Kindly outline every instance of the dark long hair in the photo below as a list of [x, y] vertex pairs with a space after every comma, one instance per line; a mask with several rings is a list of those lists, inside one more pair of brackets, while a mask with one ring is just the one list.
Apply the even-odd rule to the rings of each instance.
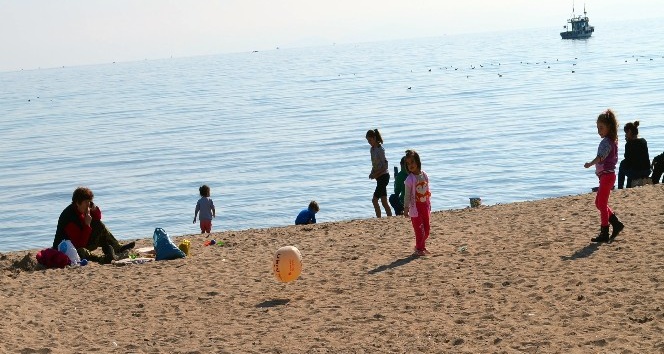
[[418, 170], [421, 170], [421, 162], [419, 154], [414, 150], [410, 149], [408, 150], [406, 150], [405, 155], [406, 158], [411, 157], [413, 158], [415, 162], [418, 167]]
[[634, 121], [633, 123], [631, 122], [626, 123], [624, 127], [624, 131], [626, 134], [629, 130], [635, 138], [638, 137], [639, 132], [638, 129], [640, 122], [638, 121]]
[[379, 129], [374, 129], [372, 130], [368, 130], [365, 136], [365, 138], [374, 137], [379, 144], [383, 144], [383, 140], [379, 131], [377, 130]]

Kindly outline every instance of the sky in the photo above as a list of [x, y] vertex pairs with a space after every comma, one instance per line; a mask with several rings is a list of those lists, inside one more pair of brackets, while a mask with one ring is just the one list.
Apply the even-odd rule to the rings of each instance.
[[[572, 0], [215, 0], [0, 0], [0, 72], [31, 69], [192, 56], [282, 48], [376, 41], [534, 28], [562, 28], [572, 11]], [[664, 0], [587, 0], [585, 5], [593, 25], [603, 22], [659, 17], [664, 17]], [[575, 5], [576, 14], [582, 13], [584, 2], [576, 0]]]

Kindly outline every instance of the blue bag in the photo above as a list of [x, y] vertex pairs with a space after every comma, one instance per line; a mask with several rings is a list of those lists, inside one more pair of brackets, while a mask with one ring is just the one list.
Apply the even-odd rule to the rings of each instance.
[[153, 242], [154, 248], [156, 255], [155, 260], [170, 260], [179, 258], [183, 258], [186, 256], [185, 253], [176, 246], [165, 231], [161, 228], [156, 228], [153, 235]]

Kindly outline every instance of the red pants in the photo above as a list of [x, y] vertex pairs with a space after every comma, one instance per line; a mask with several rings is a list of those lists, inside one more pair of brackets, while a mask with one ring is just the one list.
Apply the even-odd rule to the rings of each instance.
[[210, 233], [211, 231], [212, 224], [211, 220], [200, 220], [200, 225], [201, 233]]
[[411, 221], [414, 229], [416, 245], [415, 246], [416, 250], [421, 251], [425, 250], [425, 243], [429, 236], [430, 230], [430, 212], [428, 203], [422, 202], [416, 202], [416, 206], [418, 214], [418, 217], [411, 217]]
[[599, 186], [595, 200], [595, 205], [600, 213], [601, 222], [601, 226], [609, 226], [609, 218], [613, 213], [611, 209], [608, 205], [608, 201], [610, 196], [611, 191], [614, 185], [616, 178], [615, 173], [604, 173], [599, 178]]

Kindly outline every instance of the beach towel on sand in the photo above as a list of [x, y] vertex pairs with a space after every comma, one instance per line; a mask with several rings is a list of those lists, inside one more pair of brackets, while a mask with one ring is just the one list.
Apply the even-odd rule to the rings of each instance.
[[113, 262], [114, 265], [118, 266], [122, 266], [132, 264], [142, 264], [150, 262], [155, 260], [154, 258], [148, 257], [137, 257], [135, 258], [127, 258], [119, 260]]

